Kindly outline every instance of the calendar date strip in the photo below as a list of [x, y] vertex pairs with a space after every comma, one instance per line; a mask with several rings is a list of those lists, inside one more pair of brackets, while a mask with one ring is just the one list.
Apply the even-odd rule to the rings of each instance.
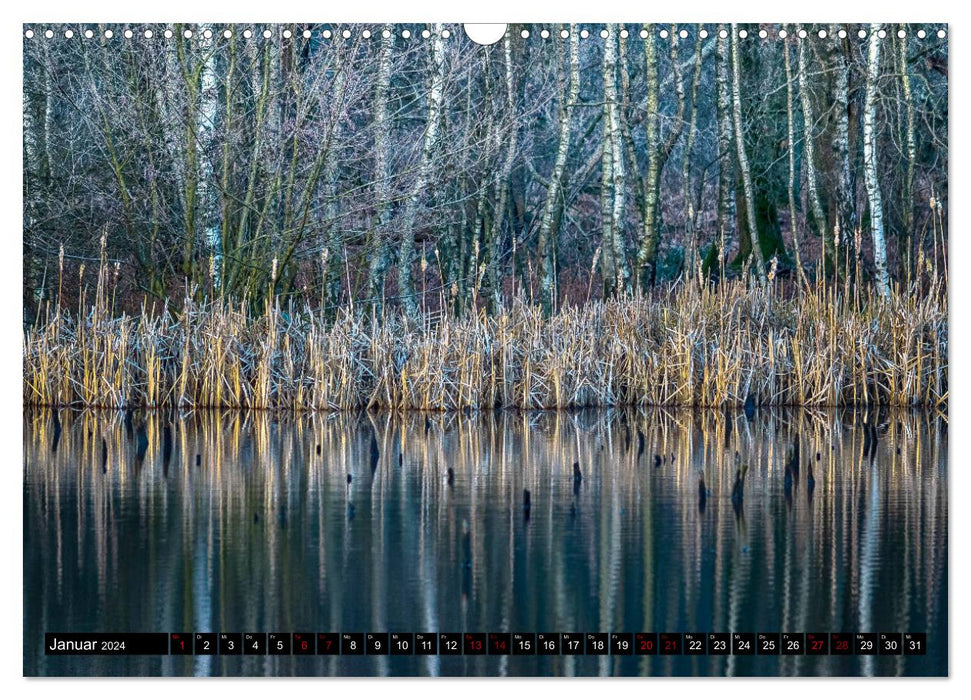
[[97, 633], [45, 633], [45, 655], [212, 655], [229, 656], [274, 655], [319, 656], [323, 655], [364, 656], [480, 655], [547, 656], [573, 655], [612, 656], [665, 655], [756, 656], [826, 655], [926, 655], [926, 633], [440, 633]]

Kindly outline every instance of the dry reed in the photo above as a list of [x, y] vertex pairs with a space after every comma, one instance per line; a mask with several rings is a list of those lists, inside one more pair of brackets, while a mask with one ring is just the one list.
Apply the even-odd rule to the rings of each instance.
[[334, 321], [325, 321], [314, 310], [268, 300], [261, 315], [248, 314], [246, 304], [219, 299], [200, 305], [187, 298], [181, 310], [144, 308], [139, 316], [109, 314], [108, 267], [102, 263], [93, 304], [87, 304], [83, 293], [78, 315], [54, 305], [24, 333], [24, 405], [106, 407], [160, 406], [316, 410], [367, 408], [449, 410], [503, 406], [527, 409], [623, 405], [720, 406], [743, 404], [825, 406], [848, 405], [947, 406], [947, 299], [941, 277], [926, 273], [908, 289], [883, 299], [863, 288], [849, 296], [821, 283], [790, 293], [760, 288], [746, 280], [712, 283], [684, 282], [648, 296], [589, 302], [545, 317], [539, 309], [520, 302], [497, 314], [471, 313], [465, 317], [412, 320], [396, 314], [378, 320], [355, 308], [343, 308]]

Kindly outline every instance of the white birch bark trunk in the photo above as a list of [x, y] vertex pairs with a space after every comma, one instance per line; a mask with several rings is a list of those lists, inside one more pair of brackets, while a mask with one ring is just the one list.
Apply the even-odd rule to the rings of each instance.
[[787, 99], [787, 143], [789, 172], [788, 187], [788, 200], [790, 216], [790, 226], [792, 234], [797, 272], [800, 280], [804, 279], [804, 273], [801, 261], [795, 195], [796, 172], [793, 82], [788, 40], [783, 40], [782, 45], [786, 77]]
[[427, 119], [417, 176], [410, 196], [406, 204], [402, 227], [403, 235], [399, 251], [398, 272], [399, 292], [405, 309], [409, 316], [417, 316], [418, 306], [412, 280], [412, 260], [415, 243], [415, 225], [420, 199], [427, 186], [433, 157], [437, 144], [437, 138], [444, 87], [444, 56], [441, 24], [435, 23], [432, 29], [432, 66], [433, 70], [430, 89], [428, 95], [428, 106]]
[[539, 235], [540, 275], [540, 293], [542, 305], [548, 313], [552, 310], [556, 300], [555, 243], [554, 219], [566, 162], [570, 149], [572, 112], [579, 95], [579, 33], [576, 25], [570, 25], [569, 52], [569, 88], [559, 112], [558, 139], [557, 152], [545, 199]]
[[615, 292], [630, 292], [630, 271], [627, 260], [625, 229], [625, 206], [626, 174], [622, 146], [622, 128], [618, 101], [617, 78], [617, 43], [619, 35], [619, 27], [615, 23], [607, 25], [609, 35], [605, 41], [604, 64], [606, 116], [612, 167], [610, 187], [612, 198], [611, 221], [612, 245], [616, 278]]
[[730, 81], [730, 62], [727, 37], [720, 36], [725, 25], [719, 25], [718, 30], [716, 57], [716, 106], [718, 161], [718, 200], [717, 207], [718, 231], [720, 239], [718, 258], [721, 266], [727, 256], [727, 248], [733, 236], [735, 227], [735, 212], [734, 185], [735, 172], [732, 148], [733, 135]]
[[738, 47], [738, 26], [732, 23], [730, 32], [731, 38], [732, 88], [732, 103], [735, 138], [739, 167], [742, 177], [748, 227], [752, 250], [756, 258], [758, 280], [764, 285], [766, 281], [765, 261], [759, 238], [754, 199], [754, 192], [749, 163], [744, 143], [744, 134], [742, 126], [741, 100], [740, 89], [740, 73]]
[[[838, 164], [837, 183], [838, 213], [837, 224], [846, 237], [856, 231], [857, 223], [856, 197], [850, 158], [849, 139], [850, 130], [849, 117], [849, 68], [846, 53], [838, 36], [838, 26], [832, 25], [829, 32], [833, 38], [833, 59], [835, 72], [834, 87], [834, 111], [836, 123], [833, 141], [833, 148]], [[828, 241], [827, 246], [832, 247], [832, 243]], [[827, 236], [827, 241], [834, 240]]]
[[496, 188], [499, 193], [499, 199], [493, 219], [490, 237], [489, 265], [487, 277], [489, 281], [490, 301], [494, 312], [502, 304], [502, 280], [500, 258], [502, 247], [502, 230], [507, 208], [511, 174], [515, 160], [517, 144], [518, 126], [514, 97], [514, 71], [512, 63], [512, 40], [508, 31], [503, 40], [504, 74], [504, 82], [508, 123], [507, 150], [501, 173], [496, 183]]
[[888, 275], [882, 201], [877, 169], [878, 160], [876, 130], [877, 84], [879, 73], [881, 40], [878, 35], [882, 24], [871, 24], [869, 29], [868, 56], [863, 124], [864, 173], [870, 211], [870, 226], [872, 239], [877, 288], [882, 297], [888, 297], [890, 292]]
[[906, 113], [905, 141], [906, 165], [903, 188], [903, 201], [902, 234], [900, 238], [899, 269], [906, 273], [901, 275], [902, 280], [909, 281], [910, 269], [911, 245], [914, 235], [914, 185], [917, 151], [915, 129], [915, 113], [908, 62], [907, 36], [905, 30], [904, 35], [899, 38], [899, 55], [901, 82]]
[[[811, 39], [807, 38], [799, 40], [797, 73], [800, 98], [803, 113], [804, 135], [804, 149], [806, 164], [806, 173], [810, 204], [816, 224], [821, 236], [825, 237], [826, 221], [819, 194], [815, 160], [814, 116], [807, 78], [806, 44]], [[802, 29], [802, 25], [797, 25], [797, 32]]]
[[691, 92], [691, 108], [682, 163], [682, 180], [684, 203], [685, 233], [685, 270], [689, 278], [694, 274], [697, 245], [695, 227], [696, 212], [692, 190], [691, 169], [691, 160], [697, 128], [699, 90], [702, 68], [702, 40], [699, 26], [694, 29], [697, 35], [695, 46], [695, 61]]
[[[389, 234], [390, 212], [390, 172], [388, 154], [391, 131], [391, 126], [388, 112], [394, 31], [393, 25], [388, 24], [383, 27], [375, 94], [374, 190], [376, 213], [373, 230], [372, 258], [370, 262], [369, 280], [370, 294], [375, 310], [379, 312], [383, 305], [384, 281], [388, 263], [387, 238]], [[386, 38], [384, 32], [389, 33]]]

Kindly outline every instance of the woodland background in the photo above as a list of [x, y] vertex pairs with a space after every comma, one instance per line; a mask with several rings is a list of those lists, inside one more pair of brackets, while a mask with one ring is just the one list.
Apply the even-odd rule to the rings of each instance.
[[229, 297], [259, 306], [269, 296], [306, 303], [326, 315], [348, 305], [379, 311], [390, 305], [408, 312], [499, 308], [517, 296], [551, 309], [640, 290], [680, 277], [731, 277], [751, 270], [757, 279], [873, 280], [881, 293], [910, 282], [918, 266], [945, 262], [948, 152], [947, 43], [936, 27], [892, 25], [580, 25], [512, 25], [504, 40], [486, 48], [468, 41], [460, 25], [138, 25], [36, 26], [24, 41], [24, 323], [56, 295], [70, 306], [104, 254], [114, 276], [116, 305], [135, 312], [145, 300]]

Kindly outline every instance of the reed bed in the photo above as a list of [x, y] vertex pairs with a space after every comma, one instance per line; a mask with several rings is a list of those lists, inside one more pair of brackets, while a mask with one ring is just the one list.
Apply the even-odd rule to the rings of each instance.
[[82, 300], [75, 314], [53, 304], [23, 335], [24, 405], [120, 408], [151, 407], [335, 410], [370, 408], [444, 411], [501, 407], [529, 409], [634, 405], [721, 407], [740, 404], [824, 406], [873, 405], [947, 407], [947, 299], [943, 283], [924, 279], [919, 294], [915, 286], [885, 299], [863, 289], [847, 294], [837, 286], [820, 284], [793, 291], [760, 287], [749, 280], [711, 282], [687, 281], [653, 293], [565, 308], [547, 318], [537, 307], [518, 301], [499, 313], [474, 312], [460, 318], [438, 316], [414, 320], [399, 314], [375, 318], [358, 308], [343, 308], [329, 321], [312, 309], [268, 300], [260, 314], [248, 313], [246, 304], [220, 299], [198, 304], [187, 297], [180, 309], [144, 307], [138, 316], [109, 314], [108, 273], [100, 271], [93, 303]]

